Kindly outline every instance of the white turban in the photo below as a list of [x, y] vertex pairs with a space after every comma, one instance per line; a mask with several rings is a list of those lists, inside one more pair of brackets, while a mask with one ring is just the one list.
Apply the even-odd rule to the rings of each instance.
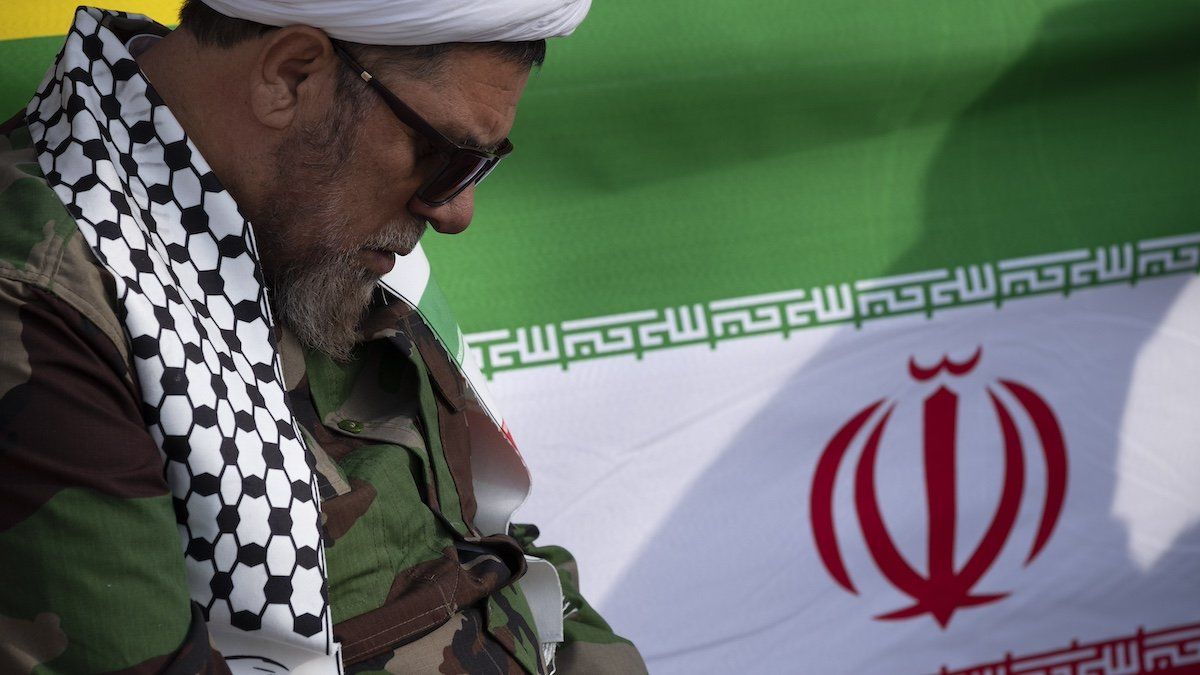
[[582, 22], [590, 7], [590, 0], [201, 0], [220, 14], [273, 26], [303, 24], [321, 28], [333, 38], [370, 45], [416, 46], [455, 42], [529, 41], [569, 35]]

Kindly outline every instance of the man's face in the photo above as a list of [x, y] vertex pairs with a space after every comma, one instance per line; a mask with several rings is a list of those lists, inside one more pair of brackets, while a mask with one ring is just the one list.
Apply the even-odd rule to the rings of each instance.
[[[279, 320], [293, 330], [302, 342], [342, 361], [348, 358], [377, 280], [393, 268], [396, 255], [405, 256], [415, 247], [428, 224], [440, 232], [454, 234], [466, 229], [473, 214], [473, 186], [445, 205], [433, 208], [416, 199], [415, 191], [441, 168], [443, 158], [427, 140], [398, 120], [375, 93], [368, 91], [364, 111], [353, 110], [352, 101], [335, 101], [308, 123], [298, 123], [278, 148], [273, 176], [263, 199], [251, 213], [266, 279]], [[446, 136], [464, 145], [490, 149], [509, 134], [529, 70], [484, 50], [460, 49], [448, 53], [437, 75], [427, 81], [395, 73], [375, 73], [380, 81]]]

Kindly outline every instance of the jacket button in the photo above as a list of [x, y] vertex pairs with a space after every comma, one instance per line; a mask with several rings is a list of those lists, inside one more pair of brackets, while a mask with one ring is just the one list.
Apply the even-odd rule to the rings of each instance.
[[349, 433], [357, 434], [362, 432], [364, 428], [363, 423], [359, 421], [350, 419], [345, 419], [338, 422], [339, 429]]

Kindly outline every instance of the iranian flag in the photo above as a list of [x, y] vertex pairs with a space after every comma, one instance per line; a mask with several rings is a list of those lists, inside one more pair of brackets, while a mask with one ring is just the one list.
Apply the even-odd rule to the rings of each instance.
[[647, 4], [599, 3], [577, 37], [559, 44], [532, 83], [513, 138], [520, 151], [480, 192], [478, 221], [461, 239], [426, 242], [434, 268], [534, 476], [533, 496], [519, 515], [578, 555], [584, 590], [616, 628], [637, 642], [654, 673], [1120, 674], [1200, 672], [1200, 54], [1200, 5], [1192, 2], [784, 1], [748, 4], [663, 1]]
[[[882, 0], [723, 2], [599, 2], [575, 37], [552, 44], [547, 64], [531, 80], [513, 136], [517, 151], [478, 191], [476, 222], [456, 238], [430, 235], [388, 282], [422, 308], [496, 420], [508, 424], [534, 476], [533, 491], [516, 520], [539, 523], [543, 542], [563, 544], [579, 558], [583, 592], [620, 633], [636, 641], [653, 673], [1116, 675], [1200, 673], [1200, 3], [1189, 0]], [[19, 64], [49, 59], [59, 39], [10, 35], [2, 93], [14, 101], [42, 75]]]

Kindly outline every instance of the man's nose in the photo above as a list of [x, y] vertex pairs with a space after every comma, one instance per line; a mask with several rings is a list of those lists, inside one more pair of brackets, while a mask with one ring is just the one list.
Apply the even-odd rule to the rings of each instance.
[[471, 185], [449, 202], [440, 206], [429, 206], [414, 195], [408, 203], [408, 210], [415, 215], [426, 220], [437, 232], [445, 234], [456, 234], [466, 230], [473, 216], [475, 186]]

